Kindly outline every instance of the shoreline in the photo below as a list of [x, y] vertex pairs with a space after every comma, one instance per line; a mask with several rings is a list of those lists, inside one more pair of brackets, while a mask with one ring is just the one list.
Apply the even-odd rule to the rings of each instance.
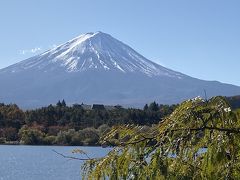
[[19, 141], [19, 143], [14, 143], [16, 144], [10, 143], [6, 143], [2, 144], [1, 142], [0, 146], [34, 146], [32, 147], [37, 146], [35, 147], [42, 146], [49, 146], [47, 147], [51, 146], [66, 147], [99, 147], [106, 148], [110, 148], [110, 146], [104, 147], [106, 146], [96, 145], [59, 145], [55, 144], [51, 145], [42, 145], [44, 144], [40, 145], [42, 144], [37, 145], [23, 144], [22, 145]]

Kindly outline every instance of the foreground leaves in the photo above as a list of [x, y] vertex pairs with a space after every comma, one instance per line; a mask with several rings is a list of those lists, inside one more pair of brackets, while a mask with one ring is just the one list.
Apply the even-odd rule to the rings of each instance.
[[127, 125], [123, 126], [118, 126], [112, 129], [107, 135], [102, 138], [101, 143], [108, 145], [117, 145], [107, 156], [97, 159], [92, 159], [86, 162], [82, 168], [84, 171], [83, 178], [88, 179], [153, 179], [240, 179], [240, 162], [239, 158], [240, 152], [240, 122], [239, 115], [231, 110], [226, 100], [221, 97], [216, 97], [207, 101], [197, 98], [183, 102], [172, 114], [159, 124], [151, 127]]

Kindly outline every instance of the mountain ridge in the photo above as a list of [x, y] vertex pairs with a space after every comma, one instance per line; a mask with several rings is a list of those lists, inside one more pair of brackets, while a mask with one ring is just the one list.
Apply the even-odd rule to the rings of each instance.
[[13, 73], [20, 71], [19, 66], [24, 70], [35, 67], [35, 70], [37, 70], [36, 65], [39, 69], [43, 69], [43, 67], [49, 66], [53, 64], [58, 64], [62, 67], [65, 67], [67, 72], [86, 71], [84, 70], [96, 68], [94, 69], [115, 70], [120, 71], [124, 73], [131, 72], [140, 72], [144, 73], [149, 76], [165, 75], [174, 76], [178, 76], [180, 78], [184, 75], [178, 72], [170, 70], [160, 65], [149, 60], [138, 53], [127, 45], [107, 34], [100, 31], [94, 33], [87, 33], [79, 36], [67, 42], [45, 52], [11, 66], [4, 69], [9, 72], [9, 68]]
[[57, 102], [60, 99], [64, 99], [70, 103], [87, 103], [91, 104], [95, 103], [110, 104], [114, 105], [118, 104], [132, 106], [143, 106], [143, 104], [154, 101], [167, 104], [179, 103], [181, 101], [198, 96], [204, 96], [204, 90], [206, 90], [209, 97], [218, 95], [229, 96], [240, 94], [240, 87], [213, 81], [206, 81], [195, 78], [189, 76], [164, 67], [147, 59], [127, 45], [107, 34], [100, 32], [88, 33], [81, 35], [45, 52], [0, 70], [0, 101], [11, 103], [16, 103], [23, 107], [38, 107]]

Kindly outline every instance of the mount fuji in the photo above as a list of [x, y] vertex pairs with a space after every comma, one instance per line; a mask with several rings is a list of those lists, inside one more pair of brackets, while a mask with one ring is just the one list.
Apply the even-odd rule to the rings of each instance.
[[7, 103], [15, 103], [25, 108], [34, 108], [54, 103], [61, 99], [65, 99], [70, 104], [83, 102], [87, 104], [97, 103], [110, 104], [118, 104], [128, 106], [141, 106], [152, 101], [169, 104], [177, 103], [183, 100], [197, 96], [203, 96], [205, 89], [209, 97], [219, 95], [227, 96], [240, 94], [240, 87], [215, 81], [206, 81], [194, 78], [166, 68], [147, 59], [122, 42], [103, 32], [98, 32], [94, 33], [87, 33], [79, 36], [65, 43], [36, 56], [30, 58], [0, 70], [0, 101]]

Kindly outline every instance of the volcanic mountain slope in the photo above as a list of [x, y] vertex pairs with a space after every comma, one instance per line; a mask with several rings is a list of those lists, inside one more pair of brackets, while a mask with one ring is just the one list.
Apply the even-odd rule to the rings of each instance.
[[160, 103], [176, 103], [195, 96], [202, 95], [205, 89], [209, 96], [222, 95], [235, 95], [240, 94], [240, 87], [216, 82], [205, 81], [193, 78], [178, 72], [168, 69], [153, 62], [147, 59], [128, 46], [109, 35], [101, 32], [84, 34], [41, 54], [0, 70], [0, 101], [8, 103], [12, 102], [26, 108], [32, 108], [57, 102], [60, 99], [64, 99], [69, 103], [94, 103], [115, 104], [139, 106], [154, 100]]

